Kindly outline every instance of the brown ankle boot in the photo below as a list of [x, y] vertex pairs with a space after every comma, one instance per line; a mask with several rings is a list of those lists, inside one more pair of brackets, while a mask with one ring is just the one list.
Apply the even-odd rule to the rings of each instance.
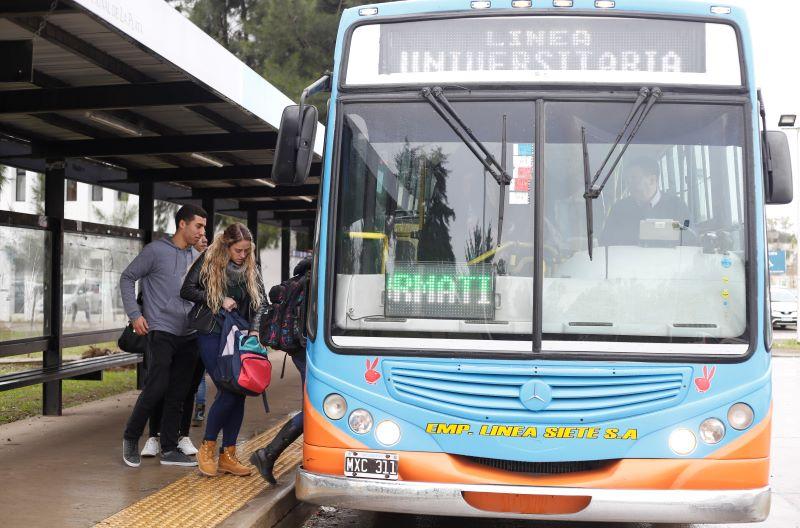
[[196, 456], [199, 472], [206, 476], [216, 476], [218, 473], [218, 464], [215, 458], [217, 448], [216, 447], [216, 441], [204, 440], [201, 445]]
[[241, 464], [236, 457], [236, 446], [229, 446], [224, 448], [223, 453], [219, 455], [218, 471], [221, 473], [229, 473], [238, 476], [248, 476], [252, 474], [252, 469]]

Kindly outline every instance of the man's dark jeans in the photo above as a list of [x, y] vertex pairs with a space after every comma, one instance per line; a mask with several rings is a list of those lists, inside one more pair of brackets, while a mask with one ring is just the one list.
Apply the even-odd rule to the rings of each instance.
[[[189, 436], [190, 432], [191, 421], [193, 417], [195, 400], [195, 394], [197, 393], [200, 382], [205, 373], [205, 367], [199, 356], [198, 351], [198, 358], [196, 362], [189, 390], [183, 402], [179, 430], [179, 437], [184, 436]], [[161, 424], [163, 404], [157, 404], [154, 412], [149, 419], [149, 437], [159, 436]]]
[[195, 335], [185, 336], [178, 336], [162, 331], [151, 331], [148, 335], [148, 370], [144, 388], [138, 398], [125, 429], [124, 438], [130, 440], [139, 440], [149, 418], [163, 399], [163, 412], [160, 430], [162, 452], [174, 451], [177, 447], [179, 423], [184, 399], [190, 388], [198, 355], [197, 343]]

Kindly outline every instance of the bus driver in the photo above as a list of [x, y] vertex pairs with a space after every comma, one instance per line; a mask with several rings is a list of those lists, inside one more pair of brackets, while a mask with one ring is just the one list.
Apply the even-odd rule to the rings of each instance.
[[646, 158], [637, 158], [625, 168], [625, 176], [628, 184], [629, 196], [614, 204], [607, 219], [600, 240], [601, 245], [609, 246], [620, 245], [640, 245], [640, 221], [650, 219], [667, 219], [677, 221], [682, 225], [690, 218], [689, 211], [683, 201], [676, 197], [661, 192], [658, 185], [659, 168], [657, 163]]

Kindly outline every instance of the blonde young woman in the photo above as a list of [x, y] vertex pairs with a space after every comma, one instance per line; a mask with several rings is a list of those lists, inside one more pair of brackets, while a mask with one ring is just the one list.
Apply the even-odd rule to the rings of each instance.
[[[221, 325], [218, 317], [213, 316], [224, 311], [238, 311], [241, 316], [250, 322], [251, 335], [257, 335], [259, 318], [266, 307], [267, 299], [254, 256], [255, 248], [250, 231], [241, 223], [234, 223], [217, 236], [209, 247], [195, 262], [187, 274], [181, 290], [181, 297], [196, 304], [189, 318], [195, 321], [201, 358], [208, 372], [214, 372], [220, 349], [220, 339]], [[217, 385], [217, 395], [206, 416], [206, 428], [203, 442], [197, 455], [197, 462], [201, 473], [208, 476], [226, 473], [242, 476], [251, 475], [251, 469], [241, 464], [236, 457], [236, 442], [244, 414], [245, 396], [228, 391]], [[222, 430], [222, 452], [216, 461], [217, 439]]]

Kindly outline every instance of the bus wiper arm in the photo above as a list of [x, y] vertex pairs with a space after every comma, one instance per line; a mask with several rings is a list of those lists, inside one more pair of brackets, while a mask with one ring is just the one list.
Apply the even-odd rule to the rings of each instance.
[[441, 87], [427, 88], [421, 90], [421, 94], [469, 149], [473, 154], [500, 185], [508, 185], [511, 180], [506, 171], [486, 147], [475, 135], [456, 112], [445, 96]]
[[[637, 99], [627, 117], [623, 127], [607, 154], [603, 162], [591, 180], [590, 175], [589, 161], [585, 127], [581, 128], [582, 141], [585, 191], [584, 196], [586, 203], [587, 242], [589, 258], [592, 259], [593, 247], [593, 200], [599, 197], [613, 172], [616, 168], [633, 139], [637, 134], [650, 111], [662, 94], [661, 88], [655, 87], [651, 90], [644, 87], [639, 91]], [[630, 127], [630, 133], [598, 186], [596, 185], [619, 143]], [[642, 103], [647, 99], [646, 105]]]
[[597, 181], [600, 175], [633, 121], [634, 118], [647, 98], [650, 94], [650, 90], [643, 86], [639, 91], [639, 95], [631, 108], [623, 126], [619, 132], [613, 144], [609, 149], [602, 163], [596, 172], [590, 184], [587, 181], [587, 189], [592, 188]]
[[[590, 186], [586, 189], [586, 193], [595, 199], [599, 196], [611, 175], [616, 168], [628, 147], [640, 129], [645, 119], [658, 99], [662, 96], [662, 92], [658, 87], [651, 89], [647, 102], [641, 111], [625, 142], [610, 167], [606, 172], [599, 186], [595, 186], [606, 164], [606, 162], [599, 168], [591, 182]], [[631, 123], [633, 117], [641, 107], [640, 101], [643, 91], [648, 91], [647, 88], [643, 88], [633, 110], [630, 114], [620, 135], [624, 135]], [[611, 155], [618, 145], [619, 138], [609, 151], [606, 160], [610, 159]]]

